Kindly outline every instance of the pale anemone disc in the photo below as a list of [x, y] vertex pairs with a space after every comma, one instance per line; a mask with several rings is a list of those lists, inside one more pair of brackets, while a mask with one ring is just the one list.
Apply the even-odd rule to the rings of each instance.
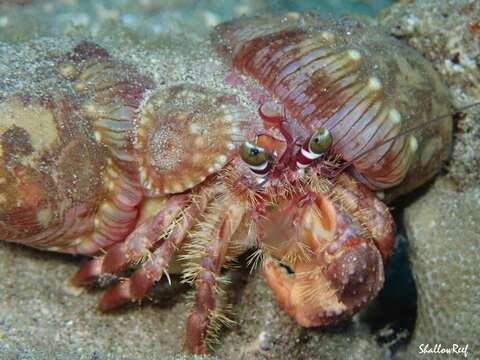
[[237, 137], [242, 135], [242, 121], [245, 111], [240, 104], [226, 97], [222, 93], [199, 86], [187, 85], [172, 86], [166, 90], [158, 90], [152, 93], [141, 108], [137, 124], [135, 145], [141, 168], [140, 173], [142, 183], [151, 185], [145, 189], [151, 195], [157, 195], [183, 192], [204, 181], [206, 177], [221, 170], [231, 158], [236, 147]]

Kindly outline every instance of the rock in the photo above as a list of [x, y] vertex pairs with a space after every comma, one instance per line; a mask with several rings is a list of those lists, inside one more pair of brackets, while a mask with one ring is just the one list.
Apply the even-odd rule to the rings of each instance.
[[478, 334], [480, 319], [480, 301], [478, 297], [480, 290], [480, 278], [478, 274], [480, 259], [479, 247], [480, 243], [480, 187], [472, 188], [468, 191], [457, 192], [446, 179], [439, 179], [428, 191], [405, 210], [404, 219], [409, 241], [409, 253], [413, 273], [416, 281], [418, 296], [417, 322], [413, 338], [407, 350], [409, 358], [417, 358], [420, 344], [441, 344], [447, 347], [457, 344], [461, 346], [468, 345], [469, 354], [480, 354], [480, 341]]

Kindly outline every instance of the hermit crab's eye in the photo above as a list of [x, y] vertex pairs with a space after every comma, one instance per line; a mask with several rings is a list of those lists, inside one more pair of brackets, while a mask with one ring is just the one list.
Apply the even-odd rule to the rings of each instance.
[[333, 140], [332, 135], [329, 130], [323, 127], [318, 127], [312, 135], [304, 144], [300, 150], [297, 155], [297, 168], [301, 168], [300, 169], [308, 167], [313, 161], [317, 159], [324, 154], [329, 150], [332, 144]]
[[245, 161], [248, 165], [253, 166], [260, 166], [267, 162], [269, 157], [265, 149], [257, 145], [247, 141], [243, 143], [240, 150], [240, 154], [243, 161]]
[[323, 127], [320, 127], [314, 132], [309, 141], [309, 149], [311, 153], [320, 155], [327, 152], [332, 144], [332, 136], [329, 130]]
[[252, 143], [247, 141], [243, 143], [240, 149], [240, 155], [242, 159], [256, 175], [263, 176], [267, 174], [270, 169], [270, 157], [264, 148]]

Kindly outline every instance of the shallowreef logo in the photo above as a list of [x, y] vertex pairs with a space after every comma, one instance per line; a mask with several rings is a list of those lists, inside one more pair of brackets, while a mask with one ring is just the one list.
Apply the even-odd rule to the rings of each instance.
[[434, 344], [433, 346], [430, 344], [419, 344], [419, 354], [429, 354], [452, 355], [463, 355], [466, 359], [468, 356], [468, 344], [464, 345], [453, 344], [449, 346], [445, 346], [442, 344]]

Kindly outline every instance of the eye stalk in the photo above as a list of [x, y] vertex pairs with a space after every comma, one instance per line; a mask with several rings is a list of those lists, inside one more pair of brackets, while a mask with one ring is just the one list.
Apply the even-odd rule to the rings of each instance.
[[328, 152], [332, 144], [333, 140], [332, 134], [328, 129], [323, 127], [318, 127], [314, 132], [307, 140], [304, 144], [300, 150], [297, 155], [297, 168], [302, 169], [308, 167], [312, 162]]
[[242, 159], [249, 167], [253, 173], [260, 177], [265, 177], [268, 173], [271, 168], [271, 157], [264, 148], [253, 143], [247, 141], [242, 144], [240, 151], [240, 155]]

